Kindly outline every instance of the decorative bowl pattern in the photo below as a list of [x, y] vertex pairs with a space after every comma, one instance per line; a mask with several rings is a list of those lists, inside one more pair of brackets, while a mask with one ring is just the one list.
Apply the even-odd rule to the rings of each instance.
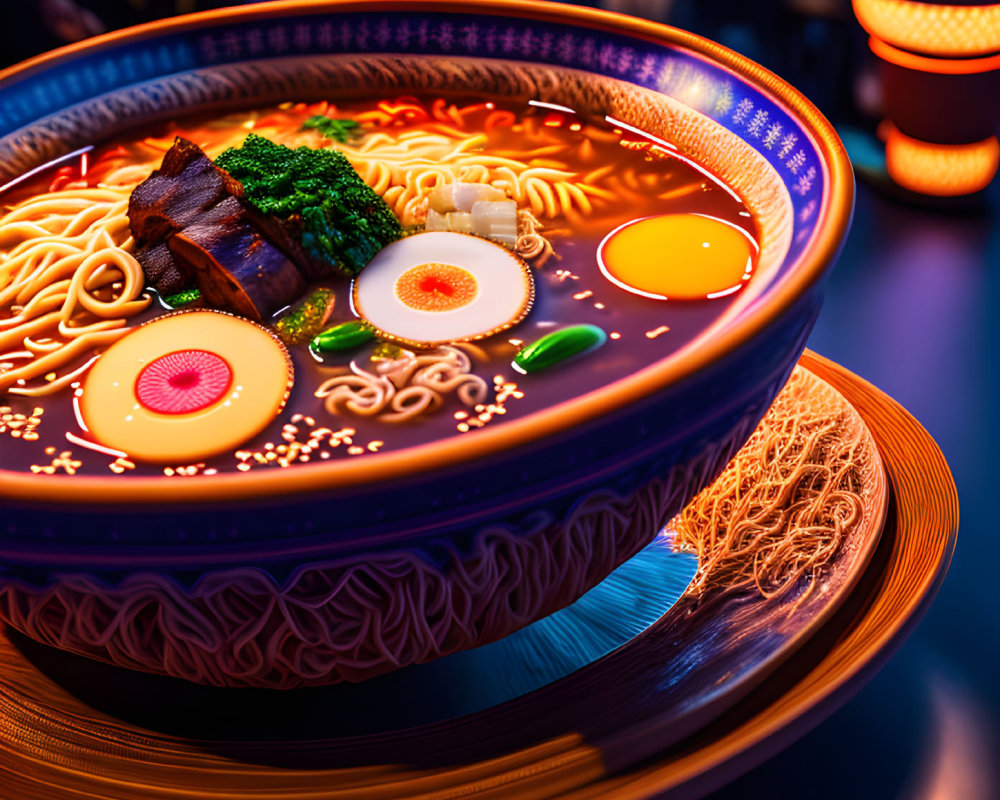
[[847, 229], [852, 197], [850, 167], [830, 126], [796, 91], [739, 55], [680, 31], [585, 9], [516, 2], [453, 3], [288, 3], [203, 14], [114, 34], [34, 60], [0, 74], [0, 176], [12, 177], [65, 152], [138, 123], [192, 110], [315, 97], [377, 89], [473, 88], [597, 109], [663, 137], [729, 182], [759, 219], [762, 244], [757, 277], [728, 314], [688, 348], [598, 392], [457, 440], [442, 441], [347, 464], [327, 462], [271, 475], [234, 475], [176, 481], [21, 475], [0, 470], [0, 616], [38, 640], [115, 663], [214, 684], [284, 687], [354, 680], [495, 640], [573, 601], [653, 538], [662, 525], [719, 472], [756, 426], [800, 355], [820, 303], [823, 278]]

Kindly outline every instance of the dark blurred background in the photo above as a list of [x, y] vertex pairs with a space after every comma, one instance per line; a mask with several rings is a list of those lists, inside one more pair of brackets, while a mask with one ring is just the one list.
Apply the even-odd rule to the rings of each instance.
[[[829, 115], [857, 121], [856, 113], [859, 70], [868, 59], [865, 34], [853, 18], [849, 0], [774, 0], [752, 4], [730, 0], [594, 0], [577, 3], [654, 19], [705, 35], [761, 63], [782, 76], [798, 76], [797, 86]], [[0, 7], [0, 63], [8, 65], [53, 48], [100, 33], [161, 18], [195, 11], [242, 4], [237, 0], [1, 0]]]
[[[995, 510], [997, 455], [1000, 451], [1000, 359], [996, 345], [1000, 279], [1000, 180], [971, 198], [942, 202], [899, 193], [884, 178], [878, 141], [871, 135], [881, 115], [880, 87], [865, 34], [854, 18], [848, 0], [768, 0], [756, 4], [723, 0], [606, 0], [590, 4], [666, 22], [709, 37], [758, 61], [803, 91], [839, 127], [860, 177], [853, 228], [829, 284], [827, 299], [809, 344], [894, 396], [930, 430], [948, 459], [958, 484], [962, 510], [959, 546], [949, 574], [935, 602], [918, 629], [881, 672], [851, 702], [782, 753], [713, 795], [713, 800], [751, 797], [934, 800], [989, 800], [1000, 797], [1000, 685], [994, 676], [1000, 660], [1000, 603], [994, 593], [1000, 550]], [[200, 0], [0, 0], [0, 59], [7, 64], [96, 33], [170, 15], [233, 4]]]

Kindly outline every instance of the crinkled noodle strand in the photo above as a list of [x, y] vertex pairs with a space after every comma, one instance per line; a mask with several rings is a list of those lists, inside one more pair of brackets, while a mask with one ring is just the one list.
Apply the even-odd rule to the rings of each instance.
[[690, 590], [698, 595], [712, 588], [728, 591], [751, 590], [771, 599], [799, 590], [792, 607], [809, 598], [823, 569], [837, 553], [863, 511], [862, 478], [866, 464], [864, 428], [851, 422], [833, 400], [819, 403], [814, 392], [808, 402], [802, 400], [806, 374], [798, 369], [770, 412], [747, 443], [714, 484], [697, 496], [674, 521], [678, 545], [697, 554], [700, 567]]
[[110, 345], [127, 332], [127, 320], [147, 307], [151, 298], [143, 295], [144, 277], [140, 266], [130, 251], [132, 245], [126, 213], [128, 189], [75, 187], [36, 196], [13, 207], [0, 220], [0, 362], [0, 392], [33, 396], [46, 395], [60, 390], [84, 373], [94, 359], [78, 364], [81, 359]]
[[406, 422], [439, 409], [451, 394], [469, 408], [486, 401], [488, 390], [486, 380], [471, 373], [471, 360], [468, 354], [457, 347], [445, 346], [436, 350], [378, 363], [373, 371], [366, 371], [352, 361], [349, 373], [332, 377], [321, 384], [315, 392], [316, 397], [324, 398], [325, 408], [332, 414], [351, 413], [394, 423]]

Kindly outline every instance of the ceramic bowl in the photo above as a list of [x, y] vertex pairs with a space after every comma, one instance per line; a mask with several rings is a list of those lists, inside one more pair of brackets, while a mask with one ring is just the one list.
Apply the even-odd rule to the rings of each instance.
[[795, 365], [820, 305], [823, 281], [849, 226], [853, 188], [850, 166], [830, 125], [807, 100], [774, 75], [732, 51], [683, 31], [585, 8], [530, 2], [367, 2], [280, 2], [199, 14], [103, 36], [26, 62], [0, 74], [0, 179], [7, 179], [74, 149], [142, 123], [193, 111], [388, 91], [486, 91], [599, 111], [664, 139], [725, 180], [755, 214], [762, 246], [755, 278], [723, 318], [682, 351], [587, 395], [470, 435], [357, 460], [321, 462], [290, 470], [184, 479], [29, 475], [0, 470], [0, 615], [38, 641], [129, 667], [217, 685], [287, 687], [359, 679], [501, 638], [573, 601], [652, 539], [664, 523], [717, 474], [750, 434]]

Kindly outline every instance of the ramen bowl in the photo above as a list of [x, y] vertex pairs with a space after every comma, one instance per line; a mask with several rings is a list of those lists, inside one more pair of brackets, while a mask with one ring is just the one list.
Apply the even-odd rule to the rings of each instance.
[[[547, 113], [588, 115], [646, 151], [654, 147], [721, 184], [754, 221], [758, 249], [751, 279], [683, 345], [622, 374], [602, 371], [615, 357], [655, 342], [668, 324], [605, 345], [578, 368], [581, 388], [493, 424], [503, 400], [531, 381], [494, 359], [485, 369], [501, 371], [492, 404], [448, 418], [452, 434], [393, 448], [341, 437], [333, 457], [272, 469], [222, 470], [174, 469], [128, 471], [112, 449], [101, 472], [71, 467], [81, 451], [31, 410], [18, 417], [7, 398], [0, 452], [13, 454], [31, 423], [43, 458], [28, 469], [0, 466], [0, 614], [11, 626], [46, 644], [123, 666], [216, 685], [284, 688], [358, 680], [496, 640], [569, 604], [652, 540], [665, 523], [716, 476], [757, 425], [796, 363], [820, 304], [823, 280], [847, 231], [852, 204], [852, 170], [831, 127], [808, 101], [778, 78], [736, 53], [681, 30], [571, 6], [518, 2], [281, 2], [199, 14], [103, 36], [23, 63], [0, 74], [0, 181], [7, 182], [81, 148], [177, 117], [285, 103], [444, 94], [531, 105]], [[472, 417], [490, 422], [469, 430]]]

